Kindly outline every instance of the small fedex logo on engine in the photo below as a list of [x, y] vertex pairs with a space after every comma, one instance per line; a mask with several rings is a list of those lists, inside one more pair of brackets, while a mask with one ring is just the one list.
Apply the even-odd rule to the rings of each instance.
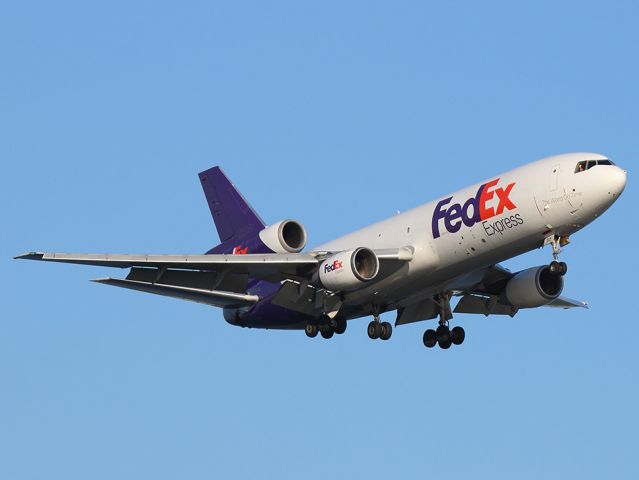
[[452, 200], [452, 196], [442, 200], [436, 205], [432, 219], [432, 232], [434, 240], [441, 236], [440, 227], [441, 219], [447, 232], [454, 233], [460, 230], [463, 224], [470, 228], [477, 223], [482, 222], [487, 234], [491, 235], [490, 231], [502, 233], [504, 227], [511, 228], [524, 222], [518, 214], [511, 219], [505, 219], [503, 223], [499, 222], [501, 226], [490, 225], [486, 220], [517, 208], [509, 197], [516, 182], [512, 182], [505, 187], [496, 187], [500, 179], [498, 178], [480, 186], [475, 196], [466, 200], [463, 204], [457, 203], [447, 206]]
[[343, 262], [339, 260], [335, 260], [333, 263], [324, 265], [324, 273], [329, 273], [343, 268]]

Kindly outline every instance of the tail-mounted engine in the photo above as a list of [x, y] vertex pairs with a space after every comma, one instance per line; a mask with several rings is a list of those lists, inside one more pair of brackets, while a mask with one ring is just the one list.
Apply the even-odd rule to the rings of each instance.
[[361, 247], [353, 250], [349, 250], [337, 253], [330, 256], [321, 264], [318, 272], [319, 282], [325, 288], [332, 291], [344, 291], [355, 290], [362, 287], [366, 283], [372, 280], [377, 276], [379, 269], [379, 261], [375, 253], [369, 248]]
[[563, 276], [557, 274], [552, 272], [549, 266], [541, 266], [524, 270], [515, 274], [507, 283], [504, 292], [507, 302], [511, 305], [517, 308], [533, 308], [542, 306], [548, 304], [560, 296], [563, 289], [564, 283]]
[[265, 228], [259, 232], [259, 239], [272, 251], [276, 253], [296, 253], [302, 251], [306, 244], [307, 236], [305, 229], [301, 224], [293, 220], [283, 220]]

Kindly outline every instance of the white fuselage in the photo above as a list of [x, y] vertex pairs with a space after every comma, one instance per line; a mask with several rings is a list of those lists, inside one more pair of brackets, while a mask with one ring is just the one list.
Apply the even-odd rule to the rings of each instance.
[[549, 157], [520, 167], [367, 227], [317, 247], [315, 251], [337, 251], [360, 247], [380, 249], [410, 246], [414, 248], [413, 260], [391, 275], [347, 296], [346, 303], [381, 303], [397, 308], [411, 304], [440, 291], [461, 288], [479, 281], [484, 268], [542, 246], [549, 235], [569, 235], [579, 230], [603, 213], [620, 195], [626, 184], [626, 172], [614, 165], [599, 165], [584, 171], [577, 171], [579, 162], [607, 160], [603, 155], [589, 153], [574, 153]]

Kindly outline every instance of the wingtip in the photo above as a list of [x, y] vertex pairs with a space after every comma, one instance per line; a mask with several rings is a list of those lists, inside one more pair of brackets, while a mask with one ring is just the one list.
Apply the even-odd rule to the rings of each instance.
[[38, 260], [42, 260], [44, 253], [38, 252], [29, 252], [13, 257], [13, 259], [23, 259]]

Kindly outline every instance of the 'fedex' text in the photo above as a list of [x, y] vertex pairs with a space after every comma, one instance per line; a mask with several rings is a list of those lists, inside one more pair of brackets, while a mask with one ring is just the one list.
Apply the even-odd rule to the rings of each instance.
[[327, 273], [332, 272], [336, 270], [338, 270], [342, 268], [343, 262], [338, 260], [335, 260], [332, 264], [328, 264], [324, 265], [324, 272]]
[[[507, 210], [513, 210], [518, 207], [510, 200], [509, 196], [516, 182], [508, 184], [505, 188], [497, 187], [498, 178], [480, 186], [475, 197], [470, 198], [463, 203], [457, 203], [447, 206], [452, 200], [452, 196], [442, 200], [436, 205], [432, 219], [432, 230], [433, 238], [440, 238], [440, 221], [443, 220], [444, 228], [451, 233], [459, 231], [463, 224], [469, 227], [503, 213]], [[504, 225], [500, 225], [502, 229], [498, 227], [494, 230], [501, 232]]]

